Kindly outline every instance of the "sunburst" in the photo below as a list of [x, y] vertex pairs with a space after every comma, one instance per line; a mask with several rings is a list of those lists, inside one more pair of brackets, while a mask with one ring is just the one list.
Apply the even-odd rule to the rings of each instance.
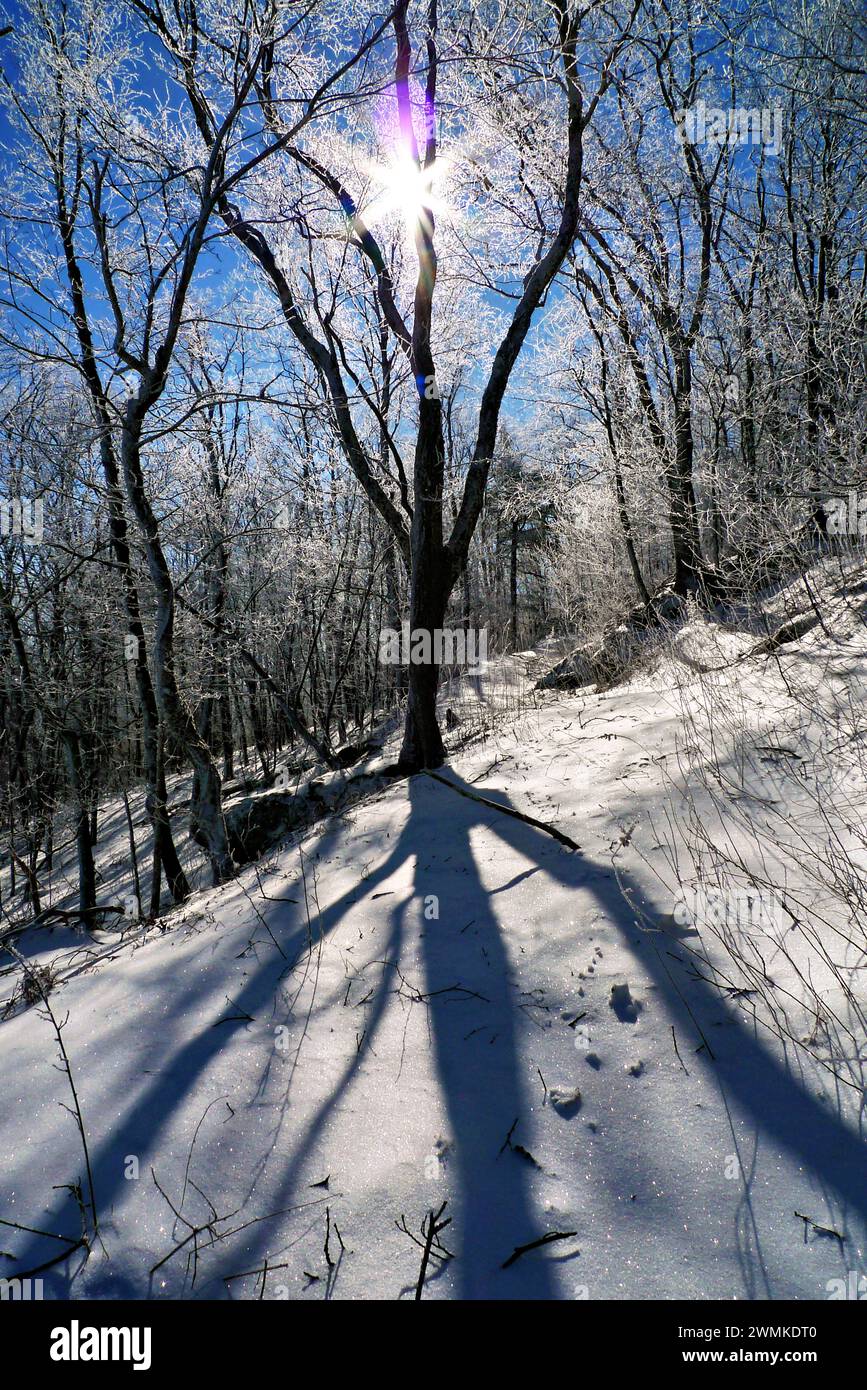
[[441, 193], [442, 182], [449, 162], [439, 158], [427, 167], [421, 166], [408, 154], [402, 154], [387, 165], [375, 164], [370, 165], [370, 174], [379, 191], [364, 211], [364, 219], [370, 226], [396, 211], [401, 213], [410, 232], [415, 232], [419, 222], [448, 212], [448, 205]]

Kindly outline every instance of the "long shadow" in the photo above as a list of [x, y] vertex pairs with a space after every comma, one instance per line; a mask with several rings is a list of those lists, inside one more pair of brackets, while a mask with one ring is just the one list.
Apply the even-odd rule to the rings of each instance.
[[[529, 1112], [516, 1049], [514, 988], [502, 933], [474, 864], [468, 836], [477, 818], [460, 811], [448, 817], [449, 855], [455, 862], [454, 883], [447, 884], [445, 867], [438, 865], [435, 877], [426, 877], [425, 856], [443, 832], [443, 804], [435, 784], [421, 777], [410, 781], [410, 815], [389, 857], [363, 885], [365, 895], [414, 858], [413, 897], [393, 908], [384, 958], [391, 966], [400, 964], [406, 916], [411, 902], [420, 920], [423, 897], [435, 893], [439, 900], [439, 919], [423, 923], [424, 995], [429, 1013], [435, 1060], [448, 1118], [452, 1148], [444, 1185], [436, 1200], [450, 1194], [457, 1253], [453, 1278], [461, 1299], [493, 1298], [552, 1299], [558, 1297], [550, 1260], [525, 1258], [502, 1276], [498, 1269], [517, 1245], [529, 1243], [545, 1234], [532, 1207], [527, 1161], [503, 1143], [515, 1121]], [[356, 1054], [296, 1145], [274, 1203], [278, 1210], [291, 1203], [307, 1162], [365, 1059]], [[365, 1046], [373, 1048], [394, 981], [385, 966], [368, 1011]], [[349, 893], [319, 916], [319, 929], [324, 935], [342, 921]], [[250, 1255], [265, 1251], [265, 1235]], [[471, 920], [474, 931], [470, 938], [461, 929]]]
[[[504, 844], [568, 888], [587, 891], [634, 949], [634, 915], [610, 872], [577, 853], [563, 850], [539, 830], [464, 798], [420, 776], [409, 783], [410, 815], [391, 853], [371, 875], [319, 915], [318, 929], [323, 936], [338, 926], [349, 906], [362, 900], [409, 859], [415, 858], [414, 887], [420, 916], [424, 895], [438, 894], [441, 917], [424, 925], [423, 958], [436, 1064], [454, 1141], [455, 1277], [460, 1298], [557, 1298], [554, 1260], [541, 1251], [526, 1255], [504, 1273], [498, 1268], [516, 1245], [528, 1243], [545, 1233], [532, 1203], [529, 1171], [511, 1149], [499, 1150], [514, 1120], [527, 1116], [528, 1106], [515, 1037], [516, 996], [505, 938], [477, 869], [468, 837], [476, 825], [495, 833]], [[666, 1019], [684, 1037], [722, 1021], [732, 1026], [714, 1032], [725, 1040], [714, 1061], [701, 1052], [695, 1062], [711, 1070], [761, 1133], [781, 1144], [867, 1223], [867, 1150], [831, 1110], [812, 1097], [712, 986], [668, 961], [647, 936], [640, 963], [657, 987]], [[171, 1084], [157, 1078], [92, 1154], [98, 1200], [106, 1211], [124, 1183], [122, 1153], [156, 1150], [161, 1133], [221, 1047], [220, 1029], [192, 1038], [170, 1057]], [[351, 1085], [358, 1064], [352, 1059], [341, 1082], [296, 1146], [274, 1207], [289, 1205], [303, 1166], [339, 1094]], [[254, 1014], [269, 1001], [287, 962], [270, 960], [253, 974], [235, 1000], [239, 1010]], [[295, 922], [286, 932], [285, 916], [268, 912], [289, 961], [300, 958], [308, 948], [306, 923]], [[667, 914], [624, 875], [627, 888], [660, 923]], [[398, 953], [407, 903], [394, 909], [389, 948]], [[18, 1269], [45, 1258], [46, 1246], [37, 1240], [19, 1254]], [[426, 863], [439, 838], [447, 838], [450, 862]], [[60, 1202], [39, 1224], [60, 1231], [64, 1209]], [[50, 1276], [54, 1296], [63, 1296], [60, 1270]], [[374, 1028], [382, 1017], [384, 997], [374, 1002]], [[505, 794], [484, 793], [504, 808], [511, 805]], [[474, 790], [448, 770], [449, 780], [463, 790]], [[472, 937], [463, 929], [472, 921]]]
[[[157, 1162], [160, 1141], [174, 1116], [210, 1066], [221, 1055], [225, 1034], [220, 1026], [200, 1030], [179, 1047], [173, 1047], [170, 1031], [154, 1033], [153, 1079], [134, 1100], [124, 1103], [124, 1098], [142, 1075], [134, 1059], [130, 1057], [130, 1071], [117, 1082], [115, 1104], [110, 1097], [102, 1096], [104, 1112], [113, 1112], [117, 1117], [110, 1132], [100, 1137], [89, 1124], [88, 1137], [98, 1210], [108, 1212], [125, 1187], [124, 1160], [128, 1153], [147, 1157], [148, 1164]], [[272, 955], [252, 973], [244, 986], [233, 996], [237, 1014], [257, 1018], [271, 1001], [289, 962], [302, 958], [308, 944], [308, 927], [298, 908], [289, 914], [284, 908], [281, 921], [274, 923], [284, 956]], [[46, 1211], [40, 1227], [77, 1238], [81, 1231], [72, 1199], [60, 1194]], [[17, 1253], [16, 1271], [37, 1267], [57, 1254], [57, 1246], [31, 1234]], [[60, 1264], [46, 1271], [43, 1278], [52, 1298], [72, 1297], [71, 1279], [66, 1266]], [[208, 980], [194, 981], [176, 1004], [177, 1013], [193, 1012], [200, 1001], [210, 994]], [[120, 1052], [130, 1036], [125, 1019], [117, 1020], [117, 1047]], [[364, 882], [367, 892], [389, 871], [383, 868]], [[333, 926], [343, 913], [332, 910], [327, 927]], [[354, 892], [341, 899], [342, 911], [355, 899]], [[323, 843], [338, 836], [336, 824], [325, 836]], [[9, 1186], [14, 1186], [11, 1173], [5, 1175]], [[80, 1261], [71, 1264], [76, 1271]]]
[[[499, 1151], [513, 1121], [527, 1116], [528, 1104], [514, 1037], [515, 993], [505, 940], [491, 903], [498, 891], [483, 888], [468, 839], [474, 827], [484, 827], [567, 888], [587, 890], [633, 948], [636, 931], [633, 915], [611, 871], [561, 847], [535, 828], [454, 794], [421, 776], [410, 781], [410, 815], [390, 857], [365, 886], [367, 891], [413, 857], [416, 912], [430, 892], [440, 898], [440, 919], [426, 924], [423, 939], [425, 982], [437, 1069], [454, 1143], [452, 1193], [460, 1258], [453, 1275], [461, 1298], [557, 1298], [554, 1261], [539, 1253], [525, 1257], [503, 1274], [498, 1267], [511, 1250], [544, 1234], [530, 1197], [529, 1174], [512, 1150]], [[677, 941], [663, 936], [665, 951], [657, 950], [650, 934], [644, 936], [640, 963], [658, 989], [665, 1016], [681, 1036], [703, 1040], [697, 1029], [714, 1030], [715, 1058], [698, 1057], [762, 1133], [798, 1156], [820, 1183], [832, 1189], [862, 1220], [867, 1219], [866, 1149], [830, 1109], [815, 1100], [713, 987], [670, 960]], [[289, 1203], [303, 1168], [336, 1105], [358, 1071], [355, 1059], [296, 1147], [278, 1204]], [[396, 948], [409, 904], [403, 903], [394, 911], [390, 944]], [[332, 927], [344, 911], [342, 899], [323, 915], [323, 931]], [[482, 995], [471, 1016], [456, 985]], [[446, 862], [426, 863], [439, 844], [449, 850]], [[668, 913], [645, 899], [645, 910], [662, 922]], [[382, 1017], [384, 998], [378, 994], [373, 1005], [376, 1027]], [[506, 795], [486, 792], [487, 799], [509, 808]], [[464, 792], [473, 790], [450, 770], [449, 780]], [[626, 882], [629, 891], [640, 898], [639, 886]], [[479, 975], [479, 954], [487, 964]]]
[[[526, 1124], [530, 1106], [516, 1039], [517, 987], [509, 957], [505, 937], [479, 873], [470, 844], [470, 830], [480, 822], [474, 803], [442, 804], [449, 794], [426, 778], [414, 778], [410, 786], [410, 824], [415, 823], [415, 890], [418, 903], [434, 892], [439, 900], [440, 919], [424, 924], [423, 958], [436, 1066], [454, 1145], [452, 1166], [457, 1180], [456, 1222], [459, 1244], [455, 1275], [459, 1298], [553, 1299], [559, 1296], [554, 1261], [536, 1253], [526, 1255], [503, 1273], [501, 1267], [516, 1247], [539, 1239], [546, 1233], [531, 1199], [529, 1159], [505, 1140], [517, 1119], [520, 1126], [515, 1138], [528, 1139]], [[427, 868], [424, 847], [436, 844], [436, 831], [446, 823], [450, 853], [458, 861], [450, 883], [441, 864]], [[478, 992], [485, 1001], [462, 1002], [455, 985]]]
[[[454, 998], [450, 986], [460, 980], [459, 962], [433, 942], [428, 958], [428, 981], [436, 1049], [456, 1144], [459, 1185], [469, 1195], [458, 1199], [471, 1240], [464, 1240], [459, 1277], [464, 1297], [490, 1297], [486, 1259], [493, 1249], [502, 1261], [514, 1246], [542, 1235], [532, 1216], [525, 1170], [509, 1151], [489, 1176], [484, 1177], [516, 1115], [526, 1110], [517, 1074], [506, 960], [498, 926], [477, 877], [470, 886], [461, 882], [465, 904], [472, 901], [478, 925], [484, 926], [489, 963], [484, 982], [497, 1020], [496, 1079], [495, 1098], [484, 1065], [466, 1073], [452, 1031]], [[171, 1117], [222, 1050], [222, 1033], [212, 1028], [184, 1043], [138, 1099], [125, 1109], [110, 1135], [91, 1149], [95, 1191], [100, 1209], [109, 1209], [124, 1183], [124, 1154], [155, 1151]], [[411, 794], [413, 808], [393, 851], [370, 876], [317, 917], [317, 933], [324, 937], [342, 921], [348, 907], [368, 896], [418, 851], [418, 800], [424, 793], [415, 780]], [[357, 1055], [296, 1151], [273, 1207], [284, 1210], [290, 1204], [303, 1161], [340, 1096], [357, 1072]], [[269, 959], [232, 998], [236, 1013], [256, 1016], [268, 1003], [286, 967], [285, 960]], [[554, 1298], [547, 1265], [530, 1260], [510, 1282], [510, 1297]], [[299, 960], [308, 949], [306, 922], [295, 927], [281, 943], [287, 958]], [[388, 1000], [389, 981], [383, 977], [368, 1018], [368, 1043], [372, 1040]], [[36, 1237], [18, 1254], [18, 1268], [29, 1268], [53, 1253]], [[399, 963], [404, 904], [394, 911], [386, 955]], [[60, 1266], [45, 1275], [55, 1298], [72, 1295], [71, 1283]], [[46, 1227], [63, 1231], [69, 1208], [62, 1197], [44, 1221]], [[178, 1005], [192, 1010], [200, 993], [193, 986]], [[468, 866], [472, 863], [468, 842], [464, 846]], [[431, 843], [431, 833], [420, 842]]]

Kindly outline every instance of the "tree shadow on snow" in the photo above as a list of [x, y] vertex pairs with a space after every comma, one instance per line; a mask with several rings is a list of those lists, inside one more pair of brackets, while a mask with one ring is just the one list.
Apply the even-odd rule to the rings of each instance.
[[[566, 888], [583, 889], [634, 950], [637, 932], [634, 915], [610, 869], [560, 846], [536, 828], [461, 796], [423, 775], [409, 781], [410, 814], [393, 848], [371, 874], [315, 917], [316, 936], [324, 938], [340, 924], [349, 908], [371, 898], [380, 885], [406, 864], [413, 863], [412, 893], [391, 909], [383, 958], [397, 967], [405, 947], [410, 909], [421, 924], [421, 958], [434, 1057], [453, 1147], [435, 1205], [447, 1195], [454, 1220], [446, 1242], [458, 1256], [448, 1272], [458, 1298], [545, 1299], [563, 1297], [558, 1276], [568, 1244], [529, 1252], [504, 1271], [501, 1266], [516, 1247], [540, 1239], [550, 1227], [534, 1203], [532, 1161], [504, 1142], [516, 1119], [515, 1139], [523, 1145], [532, 1106], [528, 1086], [538, 1084], [519, 1054], [516, 1032], [520, 996], [504, 934], [494, 910], [500, 888], [485, 889], [470, 836], [482, 828], [534, 866], [516, 877], [512, 905], [520, 908], [521, 880], [540, 869]], [[725, 1046], [714, 1061], [704, 1052], [695, 1056], [695, 1065], [712, 1069], [739, 1113], [754, 1124], [757, 1132], [791, 1152], [852, 1213], [867, 1221], [865, 1146], [829, 1108], [817, 1101], [712, 986], [669, 959], [677, 939], [663, 937], [666, 950], [644, 949], [650, 934], [642, 935], [639, 964], [655, 986], [658, 1005], [680, 1037], [702, 1042], [697, 1032], [725, 1022]], [[125, 1185], [123, 1154], [159, 1154], [160, 1139], [172, 1115], [186, 1102], [223, 1047], [222, 1029], [211, 1027], [173, 1048], [166, 1038], [162, 1065], [135, 1100], [121, 1103], [134, 1066], [117, 1080], [118, 1103], [102, 1109], [119, 1117], [110, 1135], [90, 1137], [95, 1186], [100, 1209], [108, 1212]], [[385, 966], [369, 1006], [365, 1044], [347, 1063], [341, 1077], [290, 1153], [269, 1210], [283, 1209], [312, 1196], [302, 1185], [318, 1142], [374, 1046], [395, 981]], [[238, 1014], [265, 1014], [288, 964], [271, 955], [232, 998]], [[290, 965], [310, 950], [307, 921], [265, 901], [261, 908]], [[29, 1268], [57, 1252], [36, 1236], [18, 1253], [17, 1269]], [[69, 1222], [69, 1207], [60, 1197], [39, 1222], [43, 1229], [62, 1230]], [[43, 1276], [53, 1297], [75, 1297], [68, 1277], [59, 1266]], [[668, 915], [623, 874], [625, 887], [660, 924]], [[245, 1258], [269, 1254], [268, 1222], [245, 1247]], [[439, 920], [423, 921], [421, 904], [429, 893], [439, 897]], [[194, 1007], [206, 987], [192, 980], [181, 1006]], [[344, 831], [337, 821], [317, 843], [318, 855]], [[453, 786], [473, 792], [451, 769], [444, 772]], [[485, 791], [487, 799], [509, 808], [505, 794]], [[229, 1268], [219, 1257], [209, 1287]]]
[[[440, 1195], [450, 1195], [459, 1258], [451, 1270], [458, 1298], [558, 1298], [557, 1270], [567, 1245], [527, 1254], [504, 1272], [500, 1267], [515, 1247], [540, 1238], [549, 1228], [532, 1202], [530, 1161], [503, 1142], [517, 1118], [516, 1142], [527, 1135], [519, 1126], [530, 1118], [529, 1084], [537, 1082], [519, 1058], [515, 1034], [519, 992], [493, 902], [507, 885], [485, 889], [470, 842], [471, 831], [482, 827], [536, 866], [509, 881], [516, 885], [540, 869], [567, 888], [582, 888], [623, 935], [630, 950], [641, 939], [640, 967], [649, 975], [668, 1024], [697, 1047], [713, 1028], [715, 1056], [699, 1055], [695, 1063], [712, 1070], [725, 1095], [764, 1139], [774, 1141], [796, 1156], [824, 1191], [835, 1194], [852, 1213], [867, 1221], [864, 1145], [828, 1107], [818, 1102], [714, 987], [675, 961], [677, 939], [664, 934], [657, 950], [648, 932], [642, 934], [611, 870], [560, 846], [542, 832], [419, 776], [409, 781], [410, 815], [391, 853], [364, 882], [320, 915], [322, 934], [336, 927], [350, 904], [368, 895], [410, 860], [414, 861], [412, 894], [392, 909], [385, 960], [399, 962], [410, 908], [420, 920], [425, 896], [438, 895], [440, 919], [423, 923], [422, 960], [435, 1061], [453, 1145]], [[316, 1145], [364, 1062], [363, 1052], [355, 1056], [293, 1152], [279, 1204], [290, 1201]], [[736, 1219], [746, 1297], [755, 1294], [758, 1280], [771, 1295], [750, 1205], [750, 1173], [746, 1169]], [[373, 1048], [392, 983], [385, 972], [372, 1001], [365, 1040]], [[668, 916], [624, 876], [626, 889], [660, 923]], [[448, 780], [465, 792], [474, 790], [449, 769]], [[485, 792], [488, 800], [510, 808], [505, 794]]]

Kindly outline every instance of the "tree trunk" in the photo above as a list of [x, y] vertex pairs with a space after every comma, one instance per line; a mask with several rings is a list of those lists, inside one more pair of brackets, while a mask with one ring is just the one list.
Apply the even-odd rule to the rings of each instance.
[[[130, 635], [136, 639], [135, 674], [141, 712], [143, 757], [146, 788], [146, 810], [153, 828], [155, 864], [164, 863], [173, 900], [178, 903], [188, 896], [190, 890], [178, 858], [168, 821], [161, 785], [159, 748], [161, 740], [158, 707], [147, 661], [145, 638], [138, 592], [131, 559], [118, 464], [112, 440], [112, 419], [98, 366], [86, 308], [83, 277], [75, 250], [74, 221], [67, 204], [61, 161], [56, 164], [56, 188], [60, 229], [83, 371], [99, 429], [100, 459], [107, 486], [109, 522], [113, 551], [121, 572]], [[157, 895], [159, 891], [159, 873], [157, 869]]]
[[[408, 676], [408, 699], [403, 743], [398, 764], [401, 769], [410, 772], [441, 766], [445, 759], [445, 749], [437, 722], [436, 701], [440, 673], [434, 645], [434, 632], [442, 627], [453, 581], [443, 540], [442, 502], [444, 473], [444, 445], [440, 399], [420, 394], [414, 473], [414, 499], [411, 542], [410, 633], [421, 631], [430, 635], [430, 662], [410, 661]], [[420, 363], [425, 378], [433, 365], [426, 332], [421, 336], [416, 322], [416, 361]]]
[[675, 457], [667, 472], [670, 500], [670, 513], [674, 558], [674, 591], [682, 597], [694, 591], [701, 585], [704, 569], [698, 530], [697, 509], [693, 485], [693, 440], [691, 410], [691, 363], [689, 349], [675, 355]]
[[87, 918], [91, 918], [96, 904], [96, 879], [92, 848], [90, 820], [84, 792], [82, 762], [79, 736], [74, 730], [64, 729], [62, 735], [67, 768], [72, 793], [76, 806], [76, 836], [79, 876], [79, 910]]
[[[435, 659], [436, 653], [432, 648], [430, 663], [410, 662], [408, 669], [408, 696], [404, 736], [398, 766], [404, 771], [411, 773], [422, 769], [440, 767], [445, 760], [445, 749], [438, 724], [436, 706], [440, 669]], [[410, 621], [410, 631], [430, 632], [433, 649], [433, 632], [443, 627], [447, 598], [443, 581], [428, 574], [426, 566], [419, 566], [413, 581]]]
[[123, 799], [127, 827], [134, 892], [140, 919], [143, 915], [143, 911], [140, 879], [133, 821], [127, 793], [124, 790]]
[[220, 780], [207, 745], [199, 736], [193, 721], [185, 711], [177, 687], [174, 665], [174, 634], [175, 612], [174, 589], [159, 534], [158, 524], [146, 494], [141, 464], [139, 440], [147, 408], [147, 396], [146, 392], [128, 403], [122, 432], [121, 455], [127, 492], [144, 538], [148, 564], [157, 603], [154, 650], [154, 671], [157, 701], [167, 732], [184, 751], [192, 764], [199, 799], [191, 818], [191, 832], [200, 834], [209, 859], [214, 883], [218, 884], [231, 877], [234, 871], [222, 809]]
[[614, 466], [615, 486], [618, 510], [625, 547], [635, 583], [642, 601], [648, 605], [651, 601], [651, 597], [642, 574], [634, 543], [632, 527], [627, 505], [625, 489], [622, 473], [619, 463], [615, 457]]
[[510, 529], [509, 603], [510, 617], [510, 644], [513, 652], [518, 650], [518, 611], [517, 568], [518, 540], [520, 525], [518, 518], [512, 518]]

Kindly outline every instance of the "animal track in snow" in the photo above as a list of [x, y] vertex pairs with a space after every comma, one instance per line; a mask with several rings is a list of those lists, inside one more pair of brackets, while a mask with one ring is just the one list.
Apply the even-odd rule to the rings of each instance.
[[581, 1092], [577, 1087], [570, 1089], [563, 1087], [554, 1087], [549, 1092], [550, 1100], [553, 1108], [564, 1118], [571, 1119], [578, 1113], [582, 1102]]
[[641, 1004], [632, 997], [628, 983], [624, 981], [611, 986], [609, 1005], [621, 1022], [636, 1022]]

